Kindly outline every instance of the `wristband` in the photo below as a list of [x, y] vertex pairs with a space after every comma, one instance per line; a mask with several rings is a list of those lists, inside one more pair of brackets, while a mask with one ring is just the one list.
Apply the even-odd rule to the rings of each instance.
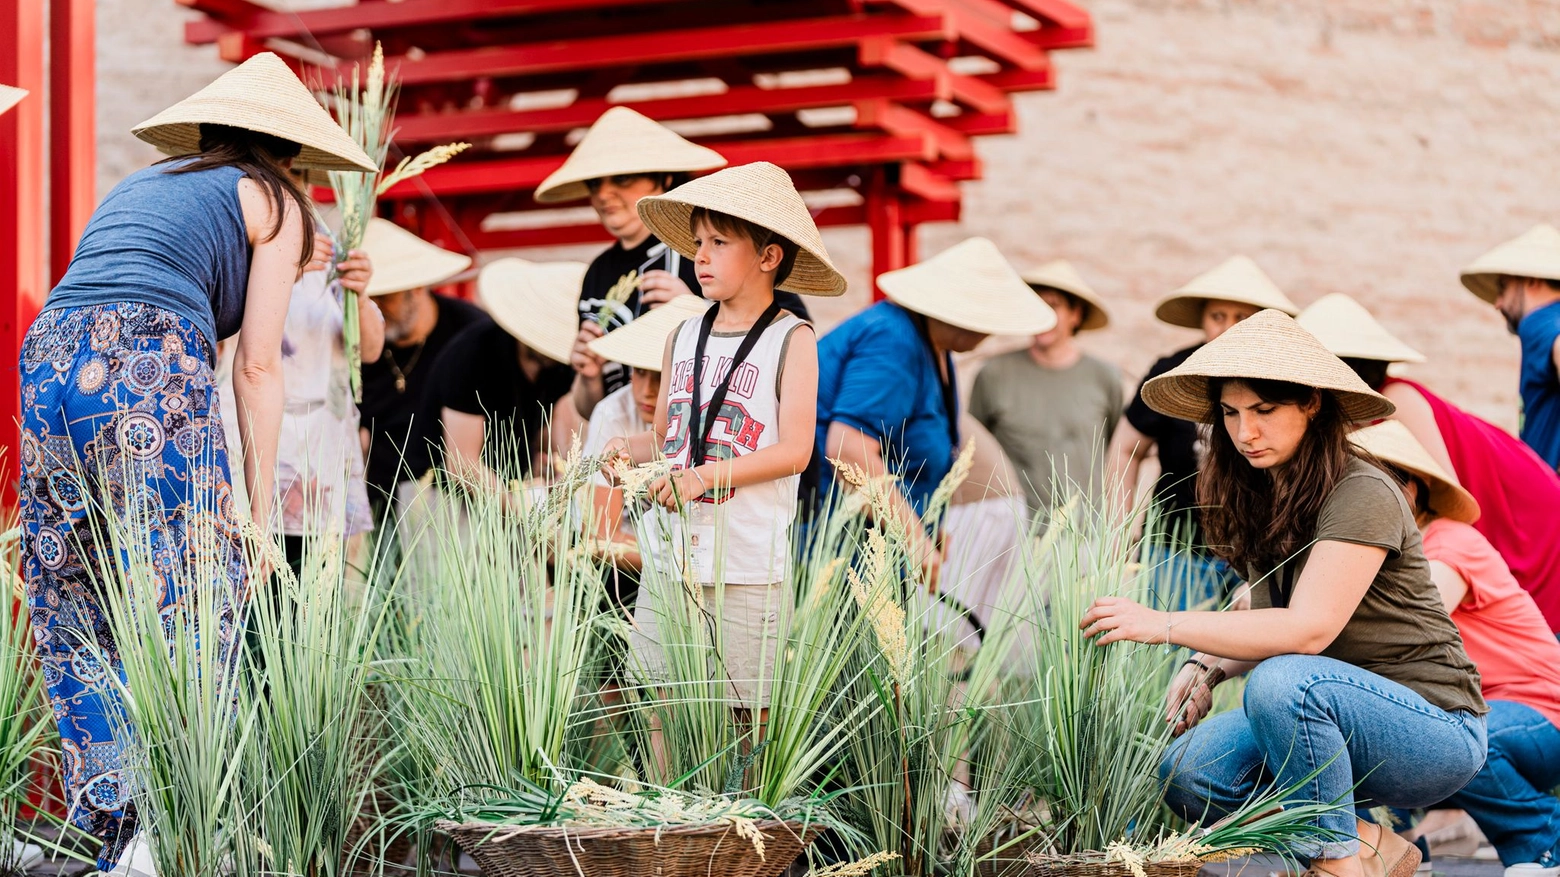
[[1227, 674], [1220, 665], [1216, 664], [1211, 667], [1194, 657], [1186, 660], [1182, 666], [1195, 665], [1205, 672], [1204, 682], [1210, 689], [1226, 679]]
[[709, 491], [708, 485], [697, 470], [696, 468], [689, 468], [688, 471], [694, 475], [699, 481], [701, 486], [701, 494], [707, 494]]

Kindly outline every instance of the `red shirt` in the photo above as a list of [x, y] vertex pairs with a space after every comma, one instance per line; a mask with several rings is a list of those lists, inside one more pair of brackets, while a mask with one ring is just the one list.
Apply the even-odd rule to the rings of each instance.
[[1467, 653], [1480, 671], [1484, 699], [1512, 701], [1529, 706], [1560, 728], [1560, 645], [1530, 595], [1520, 587], [1502, 558], [1486, 538], [1470, 525], [1439, 517], [1426, 528], [1422, 538], [1427, 559], [1444, 563], [1459, 574], [1469, 587], [1464, 599], [1450, 615], [1463, 639]]
[[1483, 513], [1474, 526], [1502, 556], [1518, 583], [1532, 596], [1553, 632], [1560, 632], [1560, 476], [1521, 441], [1497, 427], [1454, 406], [1412, 381], [1389, 377], [1388, 383], [1401, 383], [1416, 389], [1431, 406], [1459, 482], [1477, 499]]

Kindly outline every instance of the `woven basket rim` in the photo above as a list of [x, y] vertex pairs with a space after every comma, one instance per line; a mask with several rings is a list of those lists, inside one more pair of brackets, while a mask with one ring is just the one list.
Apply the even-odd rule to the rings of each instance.
[[[436, 825], [441, 831], [486, 831], [496, 833], [580, 837], [618, 835], [630, 833], [657, 834], [661, 836], [678, 835], [716, 834], [733, 830], [732, 824], [720, 822], [672, 824], [657, 826], [572, 826], [509, 825], [500, 823], [478, 821], [458, 822], [451, 820], [437, 820]], [[804, 833], [822, 829], [818, 823], [798, 820], [765, 819], [753, 821], [758, 829], [800, 827], [802, 831], [792, 831], [799, 839]]]

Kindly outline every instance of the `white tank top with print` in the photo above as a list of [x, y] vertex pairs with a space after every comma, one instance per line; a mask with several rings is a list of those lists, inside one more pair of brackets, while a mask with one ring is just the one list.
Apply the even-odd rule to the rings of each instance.
[[[768, 584], [786, 581], [790, 557], [789, 539], [796, 508], [799, 474], [764, 483], [739, 487], [718, 498], [707, 494], [686, 508], [688, 527], [684, 529], [682, 515], [666, 514], [670, 544], [664, 558], [676, 567], [666, 571], [681, 580], [685, 564], [695, 583]], [[708, 413], [709, 403], [747, 333], [710, 333], [701, 374], [700, 401], [706, 412], [700, 424], [709, 424], [706, 462], [744, 456], [777, 443], [779, 432], [779, 390], [783, 364], [791, 335], [804, 321], [783, 310], [762, 334], [733, 376], [719, 413]], [[663, 453], [676, 469], [689, 467], [693, 364], [702, 319], [685, 321], [675, 336], [667, 394], [667, 430]]]

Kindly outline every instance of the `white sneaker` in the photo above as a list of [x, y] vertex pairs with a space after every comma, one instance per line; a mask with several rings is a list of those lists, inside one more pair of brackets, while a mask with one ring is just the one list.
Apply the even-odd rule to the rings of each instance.
[[46, 857], [46, 852], [41, 846], [13, 839], [11, 860], [18, 871], [27, 871], [42, 863]]
[[1505, 868], [1503, 877], [1560, 877], [1560, 866], [1547, 866], [1537, 863], [1522, 863]]
[[112, 870], [107, 873], [106, 877], [158, 877], [149, 841], [147, 841], [143, 832], [137, 832]]

